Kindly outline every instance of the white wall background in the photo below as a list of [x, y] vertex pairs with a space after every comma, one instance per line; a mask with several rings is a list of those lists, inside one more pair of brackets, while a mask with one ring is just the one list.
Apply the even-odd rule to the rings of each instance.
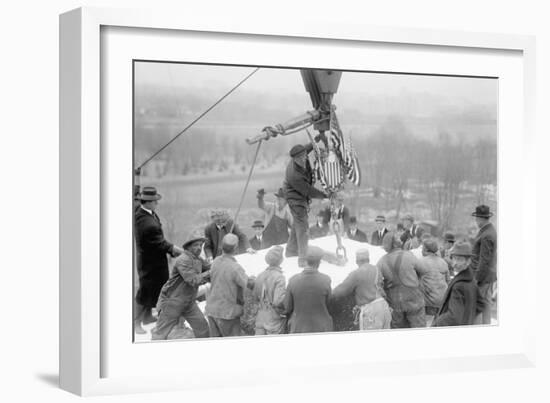
[[[538, 107], [539, 118], [537, 123], [539, 172], [548, 172], [548, 135], [550, 128], [547, 117], [550, 106], [550, 30], [544, 1], [515, 1], [511, 2], [463, 0], [451, 2], [435, 1], [311, 1], [279, 0], [270, 2], [241, 0], [189, 1], [51, 1], [21, 1], [3, 4], [0, 15], [0, 127], [1, 139], [0, 178], [2, 222], [0, 257], [1, 278], [0, 297], [3, 302], [0, 324], [1, 399], [6, 402], [25, 401], [76, 401], [76, 397], [57, 389], [58, 357], [58, 36], [58, 14], [82, 5], [116, 7], [155, 7], [179, 5], [188, 13], [230, 15], [246, 14], [253, 18], [276, 18], [282, 21], [289, 15], [299, 18], [348, 19], [367, 24], [427, 28], [462, 29], [472, 31], [513, 33], [537, 35]], [[188, 393], [103, 397], [92, 399], [101, 401], [150, 402], [158, 399], [244, 402], [252, 400], [275, 401], [287, 397], [289, 401], [343, 401], [347, 399], [401, 401], [412, 398], [424, 401], [518, 401], [546, 401], [549, 394], [545, 384], [550, 365], [548, 319], [548, 300], [540, 297], [549, 277], [542, 256], [548, 240], [543, 237], [549, 216], [544, 208], [548, 203], [547, 181], [540, 174], [538, 201], [538, 233], [533, 235], [533, 253], [539, 253], [540, 278], [523, 287], [539, 285], [540, 317], [538, 353], [539, 363], [536, 369], [461, 374], [369, 379], [348, 384], [312, 385], [277, 392], [268, 388], [249, 390], [218, 390]]]

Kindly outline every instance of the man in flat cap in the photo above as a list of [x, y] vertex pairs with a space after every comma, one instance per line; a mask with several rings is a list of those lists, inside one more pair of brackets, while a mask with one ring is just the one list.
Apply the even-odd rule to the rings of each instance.
[[252, 253], [256, 252], [251, 247], [247, 236], [240, 230], [239, 226], [230, 219], [229, 212], [225, 209], [213, 209], [210, 214], [212, 222], [206, 226], [204, 233], [206, 240], [204, 246], [204, 252], [208, 262], [212, 262], [215, 257], [222, 255], [222, 239], [226, 234], [231, 233], [238, 237], [239, 243], [236, 254], [245, 252]]
[[375, 219], [376, 230], [372, 232], [371, 239], [371, 245], [377, 246], [381, 246], [383, 238], [388, 231], [386, 227], [386, 221], [385, 216], [381, 215], [378, 215]]
[[447, 264], [441, 257], [437, 255], [439, 247], [436, 240], [428, 234], [424, 234], [428, 236], [423, 241], [421, 262], [427, 271], [421, 278], [421, 288], [424, 294], [426, 306], [426, 314], [428, 327], [441, 306], [443, 298], [450, 280], [450, 276]]
[[264, 218], [265, 228], [263, 232], [263, 235], [265, 247], [270, 247], [274, 245], [280, 245], [286, 243], [289, 238], [289, 232], [292, 227], [293, 220], [291, 211], [286, 201], [283, 189], [279, 187], [279, 190], [274, 194], [275, 198], [275, 202], [265, 202], [264, 197], [265, 193], [264, 189], [258, 190], [257, 199], [258, 207], [264, 211]]
[[450, 283], [448, 288], [443, 298], [442, 305], [435, 318], [432, 327], [450, 326], [471, 325], [475, 323], [476, 316], [480, 310], [484, 308], [482, 299], [474, 277], [474, 273], [471, 266], [472, 248], [468, 242], [458, 243], [452, 248], [450, 253], [456, 275]]
[[356, 320], [360, 330], [379, 329], [389, 329], [391, 322], [391, 312], [388, 304], [383, 295], [382, 283], [383, 279], [378, 268], [370, 263], [369, 249], [363, 248], [356, 251], [356, 261], [358, 268], [350, 273], [343, 282], [334, 289], [332, 295], [335, 300], [353, 294], [355, 298], [355, 304]]
[[349, 227], [347, 231], [346, 232], [347, 237], [352, 240], [363, 243], [367, 243], [367, 237], [365, 233], [359, 229], [358, 230], [357, 219], [355, 216], [351, 216], [349, 220]]
[[284, 307], [284, 301], [286, 293], [286, 280], [284, 275], [280, 266], [283, 261], [283, 247], [278, 245], [273, 247], [266, 253], [265, 260], [268, 266], [256, 279], [253, 291], [254, 300], [258, 302], [258, 310], [255, 323], [255, 335], [278, 334], [286, 333], [286, 319]]
[[259, 220], [254, 220], [252, 227], [254, 231], [254, 235], [249, 241], [251, 248], [257, 251], [260, 250], [265, 249], [269, 246], [266, 245], [264, 233], [264, 226], [263, 221]]
[[238, 248], [239, 240], [236, 235], [229, 233], [224, 236], [221, 243], [222, 251], [222, 255], [217, 257], [212, 263], [211, 272], [211, 287], [207, 297], [205, 312], [208, 317], [210, 332], [210, 337], [217, 337], [238, 336], [242, 335], [240, 319], [244, 312], [244, 292], [246, 288], [253, 289], [255, 277], [248, 277], [242, 267], [236, 260], [234, 256]]
[[286, 313], [289, 318], [289, 333], [329, 332], [333, 330], [333, 321], [329, 311], [329, 302], [331, 295], [331, 278], [327, 275], [319, 272], [319, 266], [324, 253], [319, 247], [309, 246], [306, 255], [306, 262], [307, 266], [302, 272], [291, 277], [288, 284], [285, 300], [285, 307]]
[[479, 205], [472, 214], [479, 230], [473, 242], [471, 265], [481, 294], [484, 301], [484, 309], [482, 313], [482, 324], [491, 324], [491, 313], [493, 298], [494, 286], [497, 280], [497, 234], [493, 224], [489, 221], [493, 214], [490, 210], [490, 207], [485, 205]]
[[286, 257], [298, 256], [298, 265], [303, 268], [306, 264], [305, 260], [308, 244], [308, 210], [311, 199], [316, 198], [323, 199], [329, 197], [326, 193], [318, 189], [313, 186], [313, 172], [307, 154], [313, 150], [313, 144], [307, 145], [295, 145], [290, 151], [290, 156], [292, 159], [287, 166], [283, 188], [293, 219], [293, 223], [290, 234], [285, 253]]
[[169, 276], [168, 262], [167, 255], [175, 257], [181, 254], [184, 250], [165, 240], [160, 220], [155, 211], [161, 196], [154, 187], [143, 187], [139, 195], [140, 205], [135, 211], [135, 234], [137, 258], [137, 268], [139, 280], [139, 288], [135, 298], [134, 331], [139, 334], [145, 334], [142, 324], [152, 323], [156, 320], [152, 314], [152, 308], [156, 306], [161, 289]]
[[176, 260], [169, 279], [164, 285], [161, 291], [158, 304], [159, 317], [155, 327], [152, 331], [152, 340], [162, 340], [167, 339], [172, 329], [176, 327], [181, 316], [187, 321], [193, 330], [195, 338], [202, 338], [209, 337], [209, 327], [207, 321], [196, 302], [199, 286], [209, 281], [210, 271], [210, 264], [203, 260], [200, 256], [205, 239], [202, 232], [194, 231], [182, 246], [184, 251]]

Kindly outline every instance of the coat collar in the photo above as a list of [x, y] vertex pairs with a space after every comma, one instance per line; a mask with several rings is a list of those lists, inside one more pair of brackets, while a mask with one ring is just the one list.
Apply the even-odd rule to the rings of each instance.
[[482, 233], [487, 231], [493, 228], [493, 224], [491, 222], [487, 222], [484, 226], [479, 229], [478, 234], [482, 234]]
[[472, 270], [469, 266], [467, 269], [457, 274], [454, 278], [449, 285], [449, 289], [452, 284], [453, 284], [460, 281], [471, 281], [474, 279], [474, 275]]
[[314, 268], [308, 267], [307, 267], [303, 269], [302, 273], [307, 274], [311, 274], [318, 273], [319, 271], [319, 270]]

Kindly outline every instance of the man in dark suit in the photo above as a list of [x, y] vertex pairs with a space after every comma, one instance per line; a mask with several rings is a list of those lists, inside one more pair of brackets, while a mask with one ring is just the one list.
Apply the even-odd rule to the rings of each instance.
[[376, 228], [376, 230], [372, 232], [371, 239], [371, 244], [375, 246], [380, 246], [382, 245], [382, 241], [386, 233], [388, 233], [388, 229], [386, 227], [385, 221], [385, 216], [381, 215], [378, 215], [375, 220]]
[[349, 239], [359, 242], [367, 243], [367, 238], [366, 234], [362, 231], [358, 229], [357, 224], [357, 219], [355, 216], [351, 216], [349, 222], [349, 228], [346, 233]]
[[323, 211], [319, 211], [317, 215], [316, 216], [316, 224], [315, 224], [309, 228], [309, 238], [312, 239], [323, 237], [328, 235], [329, 230], [327, 225], [324, 223], [324, 219], [325, 215]]
[[471, 264], [481, 295], [484, 301], [484, 309], [482, 313], [482, 324], [491, 324], [491, 312], [493, 297], [493, 288], [497, 278], [497, 234], [493, 225], [489, 220], [493, 214], [490, 210], [489, 206], [483, 205], [478, 205], [472, 215], [474, 217], [479, 230], [473, 242], [473, 246]]
[[414, 217], [410, 214], [408, 214], [403, 217], [402, 221], [405, 232], [401, 236], [401, 241], [403, 245], [403, 249], [407, 250], [411, 249], [411, 243], [415, 237], [419, 236], [417, 232], [419, 228], [414, 222]]
[[182, 249], [167, 241], [164, 237], [161, 222], [155, 211], [161, 196], [154, 187], [144, 187], [139, 197], [140, 205], [135, 211], [135, 232], [137, 259], [137, 268], [139, 279], [139, 287], [135, 299], [136, 304], [134, 315], [134, 331], [139, 334], [144, 334], [145, 332], [141, 325], [151, 323], [156, 320], [152, 315], [152, 308], [156, 306], [160, 292], [164, 284], [168, 280], [169, 274], [167, 254], [175, 257], [183, 253]]
[[263, 221], [259, 220], [255, 220], [252, 226], [255, 233], [255, 235], [249, 240], [251, 248], [255, 250], [260, 250], [265, 249], [270, 245], [267, 245], [265, 241], [263, 236], [264, 226]]
[[470, 264], [472, 253], [472, 248], [468, 242], [458, 243], [452, 248], [450, 253], [454, 270], [457, 274], [449, 284], [444, 296], [442, 305], [432, 323], [432, 327], [450, 326], [471, 325], [475, 323], [475, 319], [479, 309], [478, 307], [480, 303], [482, 308], [483, 301], [480, 300], [479, 290], [474, 279], [474, 274]]
[[329, 197], [326, 193], [318, 189], [313, 186], [313, 171], [307, 155], [313, 150], [312, 144], [304, 145], [299, 144], [292, 147], [289, 154], [292, 159], [287, 166], [283, 188], [293, 219], [290, 235], [285, 252], [286, 257], [298, 256], [298, 266], [305, 267], [306, 263], [305, 260], [308, 243], [308, 214], [309, 204], [313, 198], [323, 199]]
[[216, 209], [211, 212], [212, 221], [205, 229], [205, 236], [206, 240], [204, 246], [204, 251], [207, 261], [211, 263], [215, 257], [222, 255], [222, 240], [225, 235], [229, 233], [234, 233], [238, 238], [239, 242], [236, 254], [245, 252], [252, 253], [256, 252], [250, 246], [249, 240], [246, 236], [240, 229], [237, 224], [233, 224], [233, 220], [229, 219], [229, 213], [224, 209]]

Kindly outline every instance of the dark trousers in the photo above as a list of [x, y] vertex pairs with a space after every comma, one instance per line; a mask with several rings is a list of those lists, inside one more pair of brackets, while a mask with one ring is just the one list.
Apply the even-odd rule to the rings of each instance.
[[215, 318], [208, 315], [208, 319], [210, 330], [210, 337], [222, 337], [237, 336], [241, 336], [242, 334], [241, 326], [239, 317], [232, 319], [227, 319]]
[[166, 340], [171, 331], [178, 323], [181, 316], [188, 322], [192, 329], [196, 338], [204, 338], [209, 337], [209, 327], [206, 319], [195, 302], [188, 306], [182, 308], [181, 305], [176, 302], [167, 301], [165, 304], [163, 302], [156, 325], [156, 326], [152, 331], [152, 340]]
[[483, 308], [481, 318], [483, 324], [491, 324], [491, 314], [493, 301], [492, 297], [493, 291], [493, 283], [483, 283], [478, 285], [479, 290], [481, 299], [483, 303]]
[[307, 250], [309, 234], [308, 233], [308, 216], [307, 207], [301, 204], [294, 204], [290, 200], [288, 204], [293, 218], [293, 224], [290, 232], [290, 236], [286, 247], [285, 256], [287, 257], [298, 256], [303, 259], [305, 259]]
[[426, 327], [427, 323], [426, 318], [425, 308], [423, 306], [419, 309], [407, 311], [401, 311], [393, 310], [391, 324], [391, 328], [409, 328]]

